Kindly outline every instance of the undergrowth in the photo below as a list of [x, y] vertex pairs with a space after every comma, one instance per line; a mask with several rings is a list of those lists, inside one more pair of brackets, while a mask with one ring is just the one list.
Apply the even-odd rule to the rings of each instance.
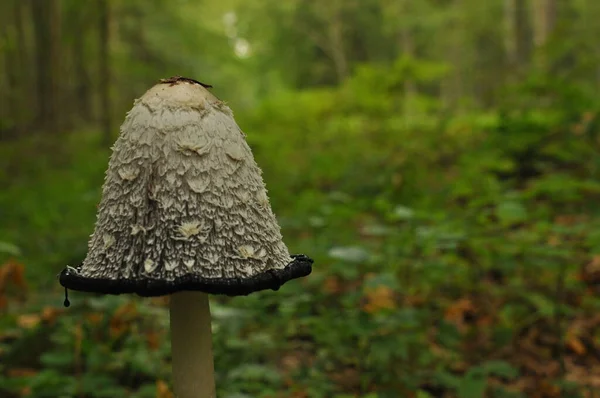
[[[290, 251], [308, 254], [316, 260], [311, 276], [286, 284], [277, 292], [268, 291], [237, 298], [213, 297], [215, 364], [220, 397], [372, 397], [591, 397], [600, 387], [600, 300], [600, 222], [596, 204], [600, 196], [597, 104], [584, 92], [538, 79], [507, 93], [505, 109], [450, 118], [438, 116], [442, 106], [427, 98], [418, 99], [410, 124], [399, 115], [398, 86], [391, 71], [361, 70], [341, 88], [281, 95], [239, 119], [260, 164]], [[100, 148], [96, 133], [66, 134], [53, 144], [21, 141], [2, 148], [0, 251], [5, 265], [0, 270], [0, 371], [0, 394], [4, 397], [169, 397], [169, 350], [166, 301], [123, 297], [99, 297], [73, 293], [73, 307], [63, 310], [55, 276], [64, 265], [82, 260], [92, 228], [109, 151]]]

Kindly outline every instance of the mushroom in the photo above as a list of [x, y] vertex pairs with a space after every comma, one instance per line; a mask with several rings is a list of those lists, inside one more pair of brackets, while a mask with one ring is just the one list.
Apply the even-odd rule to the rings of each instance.
[[281, 235], [280, 228], [270, 206], [265, 185], [244, 134], [236, 123], [231, 110], [208, 90], [209, 86], [194, 80], [177, 76], [162, 80], [136, 101], [121, 127], [121, 133], [114, 146], [106, 176], [94, 231], [90, 238], [87, 257], [79, 267], [65, 267], [59, 276], [60, 284], [66, 289], [107, 294], [133, 293], [144, 297], [170, 295], [170, 311], [173, 377], [176, 396], [180, 398], [215, 397], [209, 303], [207, 294], [242, 295], [265, 289], [276, 290], [287, 281], [311, 274], [313, 260], [304, 255], [290, 255]]

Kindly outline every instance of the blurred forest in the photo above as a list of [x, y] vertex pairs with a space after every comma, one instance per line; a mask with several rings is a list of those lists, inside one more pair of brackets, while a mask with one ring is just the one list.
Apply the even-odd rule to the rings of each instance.
[[65, 311], [56, 275], [66, 264], [78, 264], [85, 256], [112, 142], [116, 139], [119, 125], [135, 100], [159, 79], [179, 74], [214, 85], [213, 92], [230, 104], [255, 153], [290, 250], [316, 259], [312, 276], [285, 284], [281, 290], [234, 298], [212, 297], [215, 361], [219, 397], [367, 398], [600, 397], [600, 124], [600, 2], [596, 0], [219, 0], [2, 0], [0, 6], [0, 397], [171, 398], [167, 301], [72, 293], [72, 307]]

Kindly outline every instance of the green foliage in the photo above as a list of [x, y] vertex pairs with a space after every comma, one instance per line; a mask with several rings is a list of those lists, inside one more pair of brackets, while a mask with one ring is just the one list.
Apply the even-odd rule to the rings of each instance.
[[[7, 242], [4, 247], [12, 250], [0, 250], [0, 258], [18, 255], [26, 263], [28, 275], [35, 280], [49, 280], [44, 274], [51, 269], [60, 269], [59, 264], [80, 262], [87, 251], [87, 244], [83, 238], [91, 233], [105, 168], [109, 153], [99, 147], [98, 136], [83, 132], [67, 138], [64, 145], [59, 146], [47, 137], [35, 136], [28, 140], [9, 144], [0, 148], [4, 173], [0, 173], [0, 184], [5, 187], [0, 192], [0, 213], [2, 220], [0, 231], [0, 241]], [[22, 162], [23, 157], [30, 157], [37, 161]]]

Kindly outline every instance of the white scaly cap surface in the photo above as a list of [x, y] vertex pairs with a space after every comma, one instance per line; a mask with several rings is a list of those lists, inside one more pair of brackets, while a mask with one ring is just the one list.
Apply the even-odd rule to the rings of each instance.
[[181, 80], [155, 85], [136, 101], [121, 127], [121, 133], [114, 146], [106, 177], [95, 230], [90, 239], [88, 254], [79, 271], [81, 278], [132, 279], [140, 278], [169, 281], [192, 274], [204, 278], [248, 278], [266, 271], [282, 269], [292, 261], [271, 208], [261, 173], [242, 132], [234, 120], [231, 110], [204, 87], [190, 81]]

